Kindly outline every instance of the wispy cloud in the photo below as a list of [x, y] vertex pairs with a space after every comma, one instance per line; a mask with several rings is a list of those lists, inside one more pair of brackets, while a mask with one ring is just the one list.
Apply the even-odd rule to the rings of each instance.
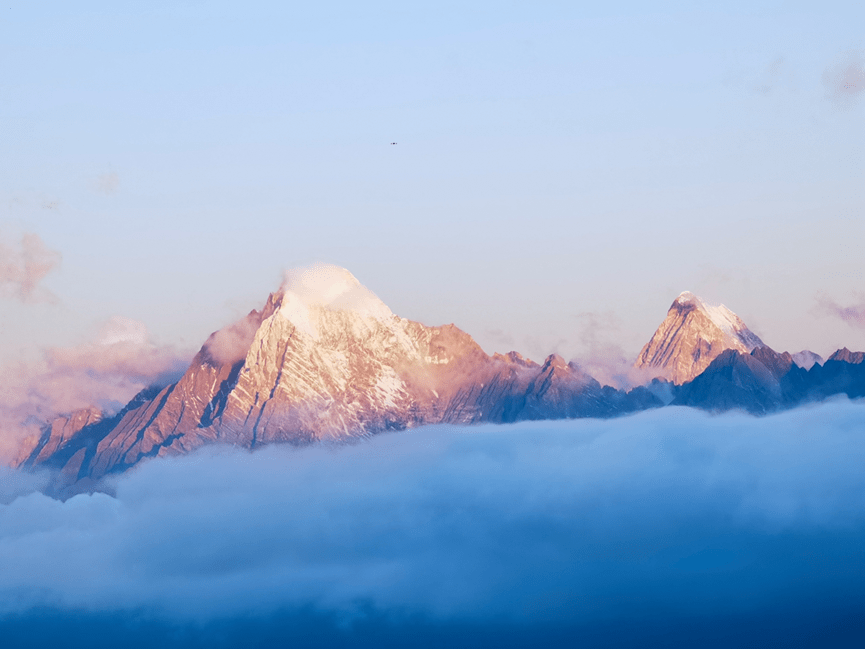
[[23, 235], [17, 244], [7, 244], [0, 240], [0, 295], [15, 298], [23, 302], [52, 301], [56, 299], [52, 293], [40, 285], [44, 278], [59, 265], [61, 257], [59, 252], [49, 249], [36, 233], [28, 233]]
[[842, 306], [837, 302], [831, 298], [825, 295], [818, 295], [816, 312], [819, 314], [830, 315], [839, 318], [852, 326], [865, 328], [865, 300], [849, 306]]
[[213, 333], [205, 343], [204, 347], [211, 356], [220, 364], [233, 364], [245, 357], [248, 351], [260, 324], [260, 314], [253, 312], [242, 319]]
[[635, 356], [626, 353], [622, 347], [612, 340], [622, 330], [619, 318], [612, 312], [600, 313], [584, 312], [576, 315], [576, 330], [579, 346], [574, 360], [583, 370], [603, 384], [622, 389], [627, 389], [644, 383], [652, 378], [651, 374], [633, 367]]

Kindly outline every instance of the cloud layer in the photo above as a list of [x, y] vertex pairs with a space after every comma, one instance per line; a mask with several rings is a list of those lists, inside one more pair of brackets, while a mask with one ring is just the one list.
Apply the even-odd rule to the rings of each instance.
[[40, 284], [47, 274], [53, 270], [60, 262], [60, 253], [49, 249], [37, 234], [28, 233], [23, 235], [18, 245], [8, 245], [0, 240], [0, 297], [12, 297], [25, 302], [49, 301], [54, 299], [52, 294]]
[[622, 419], [530, 423], [466, 428], [438, 426], [379, 436], [348, 447], [270, 447], [255, 453], [217, 446], [182, 458], [153, 460], [115, 481], [116, 498], [105, 494], [77, 496], [63, 503], [34, 492], [1, 506], [0, 510], [0, 620], [20, 619], [43, 606], [93, 615], [135, 611], [180, 624], [212, 624], [221, 619], [267, 620], [287, 611], [325, 615], [341, 628], [351, 628], [374, 614], [404, 621], [421, 619], [438, 626], [467, 624], [490, 630], [503, 626], [598, 629], [621, 634], [630, 625], [706, 620], [720, 630], [732, 620], [762, 620], [761, 624], [818, 624], [865, 604], [865, 492], [863, 404], [839, 401], [759, 419], [736, 414], [713, 417], [689, 409], [671, 408]]
[[57, 416], [92, 406], [109, 411], [117, 410], [128, 402], [138, 391], [155, 382], [166, 384], [177, 377], [188, 365], [187, 357], [174, 348], [154, 345], [144, 324], [127, 318], [116, 316], [105, 322], [96, 340], [72, 347], [47, 349], [39, 361], [32, 363], [18, 363], [5, 367], [0, 375], [0, 461], [7, 463], [15, 459], [35, 441], [43, 424]]

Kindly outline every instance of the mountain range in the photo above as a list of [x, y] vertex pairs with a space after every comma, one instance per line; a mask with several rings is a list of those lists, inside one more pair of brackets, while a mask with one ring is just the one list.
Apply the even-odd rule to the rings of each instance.
[[262, 308], [210, 336], [177, 383], [145, 389], [113, 416], [89, 408], [52, 421], [21, 455], [19, 467], [53, 469], [58, 494], [87, 491], [105, 476], [126, 470], [148, 457], [184, 454], [207, 444], [222, 442], [250, 448], [273, 443], [305, 444], [319, 440], [341, 440], [433, 423], [504, 423], [522, 420], [617, 416], [672, 404], [715, 410], [740, 409], [761, 415], [842, 392], [853, 398], [865, 395], [865, 353], [839, 350], [824, 363], [814, 352], [778, 353], [768, 348], [729, 308], [708, 305], [690, 292], [678, 295], [658, 329], [634, 362], [653, 381], [626, 391], [603, 385], [555, 353], [539, 364], [516, 353], [487, 355], [470, 336], [453, 325], [431, 327], [397, 316], [345, 269], [321, 265], [292, 275], [280, 290], [270, 295]]

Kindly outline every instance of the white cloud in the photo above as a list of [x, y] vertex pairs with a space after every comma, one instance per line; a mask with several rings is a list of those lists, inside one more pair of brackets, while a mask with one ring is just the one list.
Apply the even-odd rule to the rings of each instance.
[[318, 610], [350, 621], [365, 608], [450, 622], [589, 625], [661, 617], [728, 619], [755, 610], [767, 619], [773, 614], [822, 616], [828, 603], [840, 598], [856, 608], [865, 604], [865, 570], [861, 550], [865, 532], [865, 438], [862, 434], [863, 403], [839, 401], [759, 419], [737, 414], [711, 416], [690, 409], [670, 408], [615, 420], [582, 420], [464, 428], [437, 426], [385, 435], [345, 447], [270, 447], [254, 453], [218, 446], [180, 458], [152, 460], [115, 480], [116, 497], [100, 494], [77, 496], [63, 503], [34, 492], [0, 508], [0, 607], [6, 616], [46, 605], [78, 611], [149, 611], [167, 619], [206, 622], [222, 616], [266, 616], [281, 610]]
[[49, 348], [37, 362], [9, 364], [0, 374], [0, 461], [11, 462], [35, 443], [40, 433], [40, 427], [57, 416], [92, 406], [111, 411], [120, 408], [142, 389], [154, 382], [168, 383], [188, 366], [188, 356], [171, 347], [154, 345], [144, 324], [127, 318], [113, 317], [104, 324], [96, 340], [72, 347]]

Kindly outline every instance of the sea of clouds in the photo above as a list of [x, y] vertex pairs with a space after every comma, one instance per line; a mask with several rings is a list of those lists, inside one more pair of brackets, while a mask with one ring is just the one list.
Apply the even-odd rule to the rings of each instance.
[[78, 495], [62, 503], [39, 492], [40, 477], [6, 469], [0, 477], [0, 630], [13, 646], [31, 646], [98, 633], [110, 647], [134, 627], [137, 642], [184, 646], [232, 646], [243, 639], [274, 647], [291, 635], [296, 646], [424, 646], [525, 646], [528, 638], [559, 646], [697, 646], [741, 646], [744, 637], [764, 646], [788, 646], [792, 640], [825, 640], [824, 646], [855, 646], [865, 638], [861, 615], [865, 599], [865, 403], [839, 400], [763, 418], [737, 414], [713, 416], [687, 408], [667, 408], [614, 420], [576, 420], [467, 427], [435, 426], [381, 435], [348, 446], [270, 447], [254, 452], [218, 445], [184, 457], [152, 460], [114, 479], [109, 494]]

